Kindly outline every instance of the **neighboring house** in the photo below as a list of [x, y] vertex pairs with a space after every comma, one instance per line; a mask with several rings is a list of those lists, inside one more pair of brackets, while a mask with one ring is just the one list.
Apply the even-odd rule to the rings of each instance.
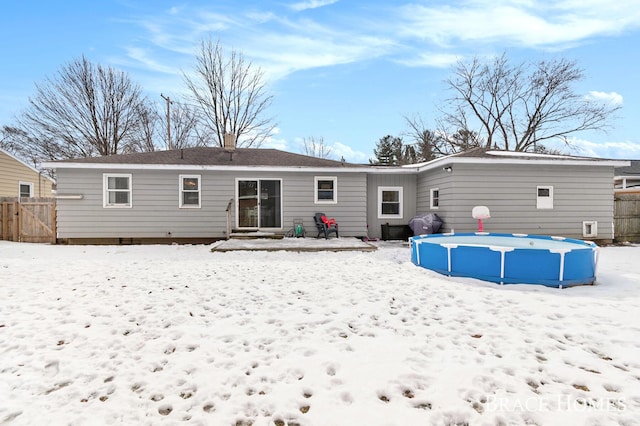
[[614, 187], [618, 190], [623, 190], [628, 189], [640, 191], [640, 160], [631, 160], [629, 166], [625, 167], [619, 167], [615, 169]]
[[0, 148], [0, 197], [51, 197], [54, 181], [34, 168], [25, 163], [4, 150]]
[[338, 221], [341, 236], [380, 238], [382, 224], [403, 225], [418, 213], [436, 212], [445, 222], [443, 231], [468, 232], [476, 230], [476, 221], [470, 217], [475, 205], [487, 205], [492, 217], [485, 222], [485, 231], [530, 233], [605, 240], [613, 239], [613, 195], [611, 188], [614, 167], [627, 166], [628, 162], [564, 156], [538, 155], [478, 149], [420, 164], [402, 167], [365, 166], [311, 157], [270, 149], [189, 148], [178, 150], [50, 162], [45, 165], [56, 170], [58, 190], [57, 201], [58, 237], [71, 242], [148, 242], [166, 240], [212, 240], [227, 237], [227, 216], [234, 231], [256, 230], [286, 233], [297, 219], [302, 219], [308, 235], [314, 232], [314, 212], [324, 212]]

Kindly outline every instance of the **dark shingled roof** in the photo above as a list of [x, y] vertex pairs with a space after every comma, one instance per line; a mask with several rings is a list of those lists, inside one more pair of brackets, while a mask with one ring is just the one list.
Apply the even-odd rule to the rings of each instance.
[[619, 167], [615, 169], [615, 175], [618, 176], [640, 176], [640, 160], [631, 160], [631, 165], [627, 167]]
[[233, 151], [228, 151], [223, 148], [215, 147], [197, 147], [163, 151], [136, 153], [98, 157], [73, 159], [51, 162], [55, 163], [117, 164], [148, 165], [190, 165], [213, 166], [248, 166], [303, 167], [364, 167], [360, 165], [319, 158], [272, 149], [237, 148]]

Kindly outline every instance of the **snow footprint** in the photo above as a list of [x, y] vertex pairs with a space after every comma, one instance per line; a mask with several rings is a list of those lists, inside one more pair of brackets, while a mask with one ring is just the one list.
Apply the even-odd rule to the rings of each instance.
[[167, 416], [168, 415], [173, 411], [173, 407], [169, 404], [162, 404], [158, 409], [158, 413], [163, 416]]
[[333, 365], [329, 365], [326, 370], [326, 374], [330, 376], [335, 376], [336, 374], [336, 367]]
[[45, 368], [45, 375], [52, 377], [58, 374], [59, 370], [59, 361], [55, 360], [57, 361], [51, 361], [45, 365], [44, 370]]

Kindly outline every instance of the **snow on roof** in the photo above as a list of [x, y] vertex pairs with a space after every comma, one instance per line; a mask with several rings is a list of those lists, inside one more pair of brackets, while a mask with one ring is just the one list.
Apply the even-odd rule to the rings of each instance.
[[584, 159], [588, 157], [578, 157], [567, 155], [544, 154], [540, 153], [521, 152], [513, 151], [502, 151], [490, 150], [486, 151], [486, 155], [490, 156], [511, 157], [536, 158], [542, 158], [565, 159], [574, 159], [579, 158]]

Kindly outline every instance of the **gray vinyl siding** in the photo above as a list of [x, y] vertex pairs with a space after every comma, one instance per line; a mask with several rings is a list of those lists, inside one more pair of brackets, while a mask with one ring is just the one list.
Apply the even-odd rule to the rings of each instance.
[[[164, 238], [168, 237], [185, 238], [212, 237], [223, 236], [226, 228], [226, 217], [225, 210], [228, 202], [234, 193], [233, 182], [227, 183], [219, 174], [199, 171], [147, 171], [80, 169], [58, 169], [57, 174], [60, 184], [59, 188], [64, 188], [64, 194], [76, 194], [84, 196], [81, 200], [59, 199], [57, 203], [58, 233], [59, 238]], [[103, 208], [103, 173], [130, 173], [132, 177], [132, 208]], [[201, 174], [201, 208], [179, 209], [179, 174]]]
[[[490, 232], [521, 233], [564, 236], [574, 238], [582, 238], [582, 221], [598, 221], [598, 239], [613, 239], [613, 193], [612, 188], [613, 168], [598, 166], [536, 165], [456, 164], [452, 173], [441, 172], [423, 173], [419, 178], [418, 204], [420, 209], [429, 210], [429, 187], [440, 187], [440, 208], [436, 211], [445, 222], [445, 231], [472, 232], [477, 230], [477, 221], [471, 217], [471, 209], [477, 205], [486, 205], [490, 210], [491, 218], [484, 221], [484, 230]], [[553, 209], [540, 209], [536, 208], [537, 186], [553, 186]]]
[[[337, 219], [341, 236], [359, 236], [380, 237], [382, 223], [405, 224], [416, 214], [435, 212], [444, 220], [443, 232], [472, 232], [477, 230], [477, 221], [471, 218], [471, 209], [477, 205], [487, 205], [492, 217], [484, 222], [485, 230], [491, 232], [542, 234], [582, 238], [582, 221], [598, 221], [598, 239], [613, 239], [613, 168], [608, 166], [527, 165], [454, 163], [452, 172], [447, 173], [440, 167], [415, 175], [402, 170], [397, 173], [379, 173], [370, 169], [359, 172], [330, 171], [319, 173], [305, 171], [251, 172], [192, 170], [126, 170], [57, 168], [58, 195], [83, 195], [82, 199], [57, 199], [58, 237], [66, 238], [224, 238], [227, 224], [225, 211], [229, 200], [234, 199], [231, 228], [236, 228], [236, 179], [279, 179], [282, 183], [282, 228], [264, 230], [284, 233], [293, 228], [293, 220], [302, 218], [308, 237], [317, 235], [313, 217], [317, 211]], [[104, 173], [132, 174], [132, 208], [103, 208], [103, 177]], [[403, 187], [403, 217], [396, 219], [377, 219], [378, 189], [379, 185]], [[201, 208], [179, 208], [179, 178], [180, 174], [201, 176]], [[337, 177], [337, 204], [316, 204], [314, 200], [314, 181], [315, 177]], [[536, 209], [537, 188], [540, 184], [554, 187], [554, 205], [552, 210]], [[439, 209], [430, 209], [430, 191], [433, 187], [439, 189]]]
[[[293, 227], [294, 218], [302, 218], [306, 229], [315, 236], [314, 214], [321, 211], [337, 219], [343, 236], [358, 236], [366, 234], [366, 175], [357, 173], [325, 174], [338, 177], [338, 203], [329, 205], [314, 205], [314, 178], [316, 174], [295, 172], [273, 173], [242, 172], [236, 175], [228, 172], [195, 170], [190, 171], [152, 170], [66, 169], [61, 168], [57, 171], [59, 188], [64, 188], [64, 195], [83, 195], [82, 200], [59, 199], [57, 204], [58, 236], [64, 238], [224, 238], [226, 230], [226, 208], [230, 200], [234, 199], [232, 218], [232, 227], [236, 227], [235, 197], [236, 193], [236, 178], [253, 179], [278, 179], [282, 181], [283, 210], [282, 227], [270, 231], [284, 232]], [[132, 174], [132, 208], [103, 208], [103, 177], [104, 173]], [[180, 174], [201, 175], [201, 208], [179, 208], [179, 178]]]
[[[457, 196], [454, 191], [453, 177], [451, 173], [447, 173], [438, 168], [438, 169], [420, 173], [417, 179], [417, 197], [416, 214], [435, 213], [444, 221], [440, 232], [450, 232], [455, 226], [453, 219], [457, 213], [458, 203]], [[439, 206], [436, 210], [430, 207], [431, 189], [439, 189]]]
[[[284, 224], [285, 230], [293, 228], [293, 220], [298, 218], [303, 219], [303, 223], [308, 236], [317, 236], [316, 227], [313, 218], [316, 212], [323, 212], [329, 217], [335, 218], [339, 226], [340, 236], [360, 237], [366, 235], [367, 195], [367, 181], [365, 173], [281, 173], [280, 176], [285, 176], [286, 185], [283, 190], [284, 200]], [[314, 200], [314, 180], [315, 176], [328, 177], [337, 177], [337, 204], [316, 204]]]
[[[408, 224], [409, 220], [416, 214], [416, 192], [417, 178], [415, 174], [370, 174], [367, 179], [367, 192], [368, 204], [367, 213], [368, 237], [373, 238], [381, 238], [381, 225], [388, 223], [391, 225], [399, 225]], [[402, 218], [378, 218], [378, 186], [397, 187], [403, 187], [403, 213]]]

